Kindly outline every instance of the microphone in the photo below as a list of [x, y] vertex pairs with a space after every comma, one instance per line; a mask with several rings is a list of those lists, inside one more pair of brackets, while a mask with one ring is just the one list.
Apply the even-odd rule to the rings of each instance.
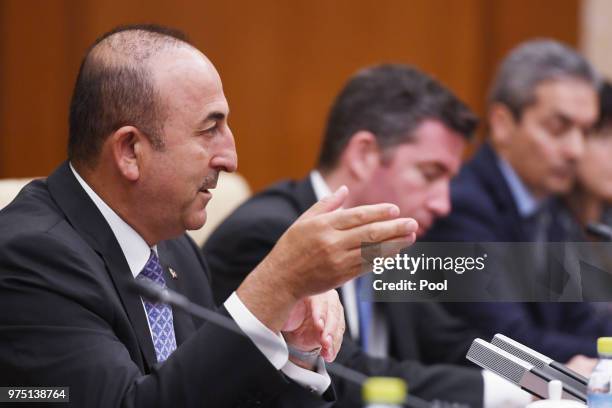
[[[130, 288], [135, 293], [153, 302], [160, 303], [165, 303], [178, 308], [194, 316], [204, 319], [233, 332], [241, 335], [245, 335], [235, 323], [233, 320], [220, 314], [192, 302], [182, 294], [163, 287], [149, 280], [133, 279]], [[267, 338], [261, 338], [261, 341], [266, 342]]]
[[529, 363], [562, 382], [571, 386], [582, 393], [582, 397], [586, 398], [588, 379], [580, 374], [570, 369], [564, 365], [504, 335], [497, 333], [490, 343]]
[[[466, 356], [468, 360], [472, 361], [479, 366], [492, 372], [511, 382], [537, 397], [545, 399], [549, 398], [548, 391], [548, 383], [556, 378], [527, 362], [481, 339], [477, 338], [473, 342]], [[579, 391], [567, 384], [563, 384], [563, 398], [585, 403], [587, 398]]]
[[[248, 337], [236, 324], [232, 319], [192, 302], [182, 294], [163, 287], [155, 283], [148, 280], [139, 280], [135, 279], [131, 281], [130, 288], [134, 293], [153, 302], [165, 303], [174, 307], [181, 309], [187, 313], [206, 320], [242, 336]], [[326, 363], [326, 368], [328, 372], [355, 384], [362, 386], [369, 377], [362, 373], [337, 363]], [[431, 403], [422, 399], [411, 395], [407, 395], [404, 403], [406, 407], [413, 408], [462, 408], [465, 406], [460, 404], [441, 401], [435, 401]], [[258, 342], [268, 343], [267, 338], [259, 337]], [[291, 355], [291, 349], [289, 351]]]
[[612, 242], [612, 228], [606, 224], [594, 222], [589, 222], [586, 227], [586, 232], [598, 238], [599, 240], [607, 242]]

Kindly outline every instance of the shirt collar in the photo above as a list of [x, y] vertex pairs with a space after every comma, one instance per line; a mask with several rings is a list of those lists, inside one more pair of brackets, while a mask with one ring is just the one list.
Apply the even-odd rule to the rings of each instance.
[[318, 201], [325, 197], [330, 196], [332, 192], [327, 184], [318, 170], [312, 170], [310, 174], [310, 178], [317, 201]]
[[126, 259], [133, 276], [135, 277], [142, 271], [150, 256], [151, 250], [157, 251], [156, 246], [150, 248], [142, 237], [101, 199], [97, 194], [81, 177], [70, 162], [70, 168], [79, 183], [99, 210], [106, 221], [109, 225], [119, 244]]
[[509, 163], [499, 156], [498, 160], [498, 164], [501, 172], [510, 189], [512, 195], [517, 206], [520, 215], [525, 218], [530, 216], [536, 213], [543, 203], [544, 200], [538, 200], [529, 190]]

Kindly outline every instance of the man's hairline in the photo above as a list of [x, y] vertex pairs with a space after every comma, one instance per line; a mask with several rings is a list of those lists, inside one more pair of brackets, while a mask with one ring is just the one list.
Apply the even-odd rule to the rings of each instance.
[[375, 136], [375, 140], [381, 151], [381, 155], [383, 158], [383, 165], [386, 165], [390, 163], [398, 148], [404, 145], [414, 144], [414, 142], [417, 137], [415, 133], [423, 126], [430, 122], [436, 123], [442, 126], [447, 131], [466, 143], [470, 136], [453, 128], [444, 122], [444, 120], [435, 116], [428, 116], [419, 120], [416, 125], [410, 130], [406, 131], [404, 136], [398, 138], [398, 141], [387, 146], [381, 147], [375, 134], [369, 130], [363, 129], [356, 130], [348, 139], [347, 143], [338, 156], [336, 163], [330, 167], [322, 166], [319, 162], [315, 168], [322, 174], [326, 175], [336, 170], [340, 167], [341, 163], [340, 157], [344, 154], [350, 143], [350, 141], [357, 133], [365, 131], [371, 133]]
[[492, 100], [487, 103], [487, 111], [490, 112], [494, 106], [502, 106], [510, 111], [514, 120], [518, 123], [521, 123], [523, 119], [525, 111], [534, 106], [538, 103], [538, 90], [541, 86], [552, 83], [581, 83], [588, 86], [598, 97], [598, 86], [596, 81], [590, 80], [582, 76], [569, 74], [560, 74], [560, 75], [548, 77], [541, 80], [534, 84], [530, 91], [530, 97], [527, 102], [521, 108], [520, 112], [514, 112], [508, 104], [500, 100]]

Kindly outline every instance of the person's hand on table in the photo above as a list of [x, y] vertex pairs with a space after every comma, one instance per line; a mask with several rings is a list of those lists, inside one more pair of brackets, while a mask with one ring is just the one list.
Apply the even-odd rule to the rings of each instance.
[[574, 355], [566, 364], [567, 367], [580, 374], [588, 378], [590, 376], [598, 361], [597, 359], [589, 357], [582, 355]]

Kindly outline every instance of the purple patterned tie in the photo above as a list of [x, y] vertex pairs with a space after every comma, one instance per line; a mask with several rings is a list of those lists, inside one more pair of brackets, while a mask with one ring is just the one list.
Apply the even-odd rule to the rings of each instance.
[[[164, 362], [176, 348], [176, 342], [173, 324], [172, 308], [166, 304], [158, 303], [154, 303], [144, 300], [143, 302], [145, 307], [152, 336], [152, 338], [158, 362]], [[152, 249], [150, 257], [143, 269], [136, 279], [147, 279], [166, 288], [166, 283], [163, 274], [163, 269], [156, 254]]]

